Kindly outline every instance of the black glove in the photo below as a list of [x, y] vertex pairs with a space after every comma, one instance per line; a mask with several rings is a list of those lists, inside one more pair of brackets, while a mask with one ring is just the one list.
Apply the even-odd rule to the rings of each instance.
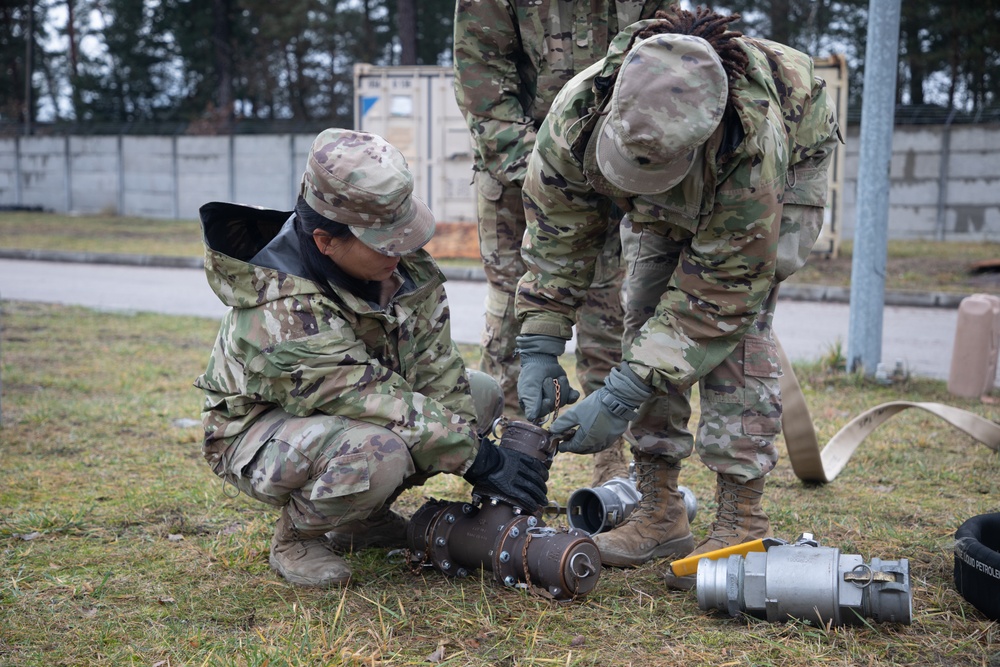
[[492, 490], [517, 502], [524, 509], [532, 513], [548, 503], [546, 482], [550, 473], [544, 463], [532, 457], [513, 450], [496, 446], [485, 437], [481, 442], [476, 458], [464, 477], [471, 484], [485, 486]]
[[[559, 338], [539, 334], [517, 335], [516, 344], [521, 366], [517, 387], [520, 408], [530, 422], [535, 422], [558, 408], [576, 401], [581, 394], [570, 386], [565, 370], [558, 364], [558, 356], [564, 352], [565, 341]], [[554, 380], [560, 384], [560, 403], [556, 406]]]

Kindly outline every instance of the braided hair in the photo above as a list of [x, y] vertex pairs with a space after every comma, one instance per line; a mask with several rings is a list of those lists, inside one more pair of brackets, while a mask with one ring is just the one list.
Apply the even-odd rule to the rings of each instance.
[[630, 50], [636, 42], [660, 34], [680, 34], [700, 37], [709, 43], [720, 57], [730, 85], [730, 102], [733, 102], [733, 84], [746, 75], [749, 58], [736, 39], [743, 36], [741, 32], [728, 30], [729, 23], [737, 21], [742, 17], [738, 14], [720, 15], [705, 7], [698, 7], [693, 13], [674, 4], [667, 10], [657, 11], [653, 18], [657, 21], [634, 33], [626, 51]]

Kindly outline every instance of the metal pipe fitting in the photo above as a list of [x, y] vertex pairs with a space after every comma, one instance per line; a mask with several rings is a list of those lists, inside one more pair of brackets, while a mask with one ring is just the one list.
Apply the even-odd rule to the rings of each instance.
[[[637, 487], [633, 463], [628, 477], [615, 477], [597, 487], [576, 489], [569, 497], [566, 508], [567, 520], [570, 526], [592, 535], [610, 530], [623, 523], [636, 507], [642, 495]], [[697, 510], [697, 500], [691, 489], [679, 485], [678, 490], [682, 494], [689, 521], [693, 520]]]
[[721, 610], [734, 617], [742, 613], [771, 622], [782, 622], [794, 618], [820, 625], [861, 625], [866, 617], [881, 622], [910, 624], [912, 616], [912, 592], [910, 586], [908, 560], [886, 561], [875, 558], [865, 564], [861, 556], [841, 554], [839, 549], [817, 546], [808, 534], [794, 544], [774, 546], [763, 552], [752, 552], [717, 560], [703, 559], [699, 561], [697, 573], [697, 597], [701, 610]]
[[[546, 526], [539, 516], [528, 513], [513, 500], [478, 486], [473, 488], [472, 502], [453, 502], [430, 499], [411, 517], [407, 537], [411, 563], [433, 567], [449, 576], [464, 577], [477, 569], [491, 571], [495, 580], [506, 586], [524, 585], [532, 592], [559, 600], [570, 599], [587, 594], [595, 587], [600, 576], [601, 560], [596, 544], [585, 532], [576, 529], [558, 530]], [[533, 456], [550, 466], [556, 447], [548, 432], [527, 422], [507, 422], [499, 444]]]

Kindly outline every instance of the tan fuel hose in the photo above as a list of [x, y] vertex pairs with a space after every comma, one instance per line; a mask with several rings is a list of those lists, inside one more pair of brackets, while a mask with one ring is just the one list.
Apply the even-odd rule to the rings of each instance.
[[1000, 424], [970, 412], [938, 403], [895, 401], [878, 405], [858, 415], [837, 432], [821, 450], [805, 399], [791, 364], [779, 341], [774, 337], [783, 370], [780, 382], [783, 407], [782, 428], [791, 465], [796, 476], [804, 482], [828, 483], [835, 479], [858, 447], [871, 432], [894, 415], [909, 408], [918, 408], [931, 413], [995, 451], [1000, 451]]

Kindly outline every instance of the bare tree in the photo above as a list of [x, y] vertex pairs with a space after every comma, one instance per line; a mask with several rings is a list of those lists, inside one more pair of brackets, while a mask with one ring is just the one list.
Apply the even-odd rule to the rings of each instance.
[[216, 101], [217, 112], [227, 125], [234, 119], [233, 81], [233, 66], [231, 17], [231, 0], [212, 0], [212, 37], [213, 53], [216, 71]]
[[400, 59], [400, 65], [417, 65], [418, 26], [415, 0], [397, 0], [397, 25], [401, 48]]

